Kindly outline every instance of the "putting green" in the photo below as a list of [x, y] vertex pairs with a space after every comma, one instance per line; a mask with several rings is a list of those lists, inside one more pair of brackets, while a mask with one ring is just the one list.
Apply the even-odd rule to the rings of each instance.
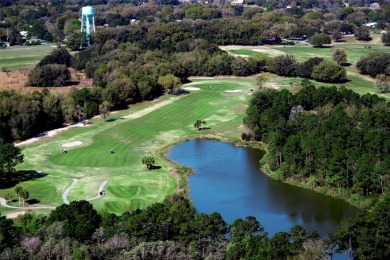
[[[183, 139], [206, 134], [219, 135], [229, 138], [240, 138], [241, 131], [240, 127], [253, 85], [251, 78], [228, 78], [226, 79], [217, 79], [195, 80], [186, 86], [196, 87], [201, 90], [178, 96], [164, 96], [154, 102], [147, 102], [135, 105], [127, 110], [116, 113], [109, 116], [110, 122], [105, 122], [100, 119], [92, 119], [92, 125], [85, 127], [74, 127], [55, 136], [42, 139], [38, 142], [22, 147], [25, 162], [17, 167], [18, 170], [36, 170], [48, 175], [43, 177], [21, 183], [23, 187], [30, 191], [30, 198], [39, 201], [38, 205], [59, 205], [63, 203], [62, 197], [65, 190], [73, 183], [73, 178], [78, 180], [70, 190], [67, 196], [68, 201], [94, 198], [98, 194], [99, 185], [105, 181], [109, 181], [105, 187], [106, 195], [91, 201], [96, 209], [120, 214], [126, 211], [146, 207], [156, 202], [160, 202], [167, 196], [177, 192], [178, 180], [170, 173], [168, 164], [164, 158], [156, 158], [156, 165], [162, 168], [148, 171], [141, 163], [142, 156], [154, 152], [157, 147]], [[194, 122], [199, 119], [206, 120], [209, 129], [202, 132], [196, 131], [193, 126]], [[77, 146], [64, 148], [60, 145], [77, 141]], [[0, 196], [7, 192], [14, 193], [13, 188], [0, 190]], [[11, 210], [0, 207], [0, 212], [17, 212]], [[243, 90], [239, 92], [225, 92], [234, 90]], [[67, 149], [67, 154], [62, 153], [62, 149]]]

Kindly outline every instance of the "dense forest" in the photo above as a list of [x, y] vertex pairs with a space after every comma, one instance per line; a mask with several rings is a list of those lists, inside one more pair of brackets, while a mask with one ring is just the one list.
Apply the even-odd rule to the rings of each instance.
[[341, 188], [363, 196], [373, 196], [382, 194], [388, 190], [390, 183], [390, 159], [388, 155], [390, 141], [389, 137], [390, 107], [389, 103], [375, 95], [368, 94], [361, 96], [350, 90], [333, 88], [316, 88], [306, 81], [300, 91], [294, 94], [286, 90], [279, 91], [265, 90], [255, 93], [248, 109], [244, 122], [252, 131], [256, 140], [263, 141], [268, 144], [269, 157], [267, 163], [273, 171], [277, 170], [279, 179], [294, 179], [300, 182], [306, 182], [311, 188], [322, 187]]
[[178, 196], [174, 196], [143, 210], [139, 210], [119, 216], [103, 212], [98, 214], [86, 200], [59, 206], [47, 216], [26, 214], [13, 221], [0, 215], [0, 259], [173, 259], [322, 259], [332, 253], [332, 247], [338, 244], [342, 250], [348, 251], [351, 247], [356, 259], [385, 259], [390, 257], [388, 224], [390, 220], [390, 198], [382, 200], [372, 212], [343, 222], [337, 233], [333, 234], [328, 241], [323, 241], [316, 232], [307, 232], [302, 226], [296, 225], [288, 232], [279, 232], [270, 238], [259, 221], [250, 216], [236, 220], [228, 226], [217, 212], [209, 214], [197, 213], [192, 205], [188, 200]]

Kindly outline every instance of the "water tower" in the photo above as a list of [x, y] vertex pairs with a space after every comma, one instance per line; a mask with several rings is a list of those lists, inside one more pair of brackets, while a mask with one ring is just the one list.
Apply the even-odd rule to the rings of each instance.
[[90, 36], [91, 32], [95, 32], [94, 12], [93, 8], [90, 6], [84, 6], [86, 7], [82, 7], [81, 29], [81, 32], [85, 32], [87, 41], [87, 44], [90, 45]]

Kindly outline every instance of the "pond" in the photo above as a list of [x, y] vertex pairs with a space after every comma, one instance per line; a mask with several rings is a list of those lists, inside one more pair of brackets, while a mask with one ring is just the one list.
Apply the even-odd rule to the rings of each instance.
[[259, 170], [259, 162], [263, 152], [257, 149], [239, 147], [221, 142], [209, 140], [192, 140], [177, 145], [171, 148], [168, 158], [178, 163], [192, 168], [196, 171], [190, 178], [190, 196], [197, 211], [205, 213], [219, 212], [227, 223], [231, 223], [238, 218], [243, 219], [247, 216], [254, 216], [261, 223], [265, 230], [271, 236], [280, 231], [289, 231], [293, 225], [299, 224], [309, 231], [316, 230], [323, 237], [327, 237], [328, 233], [335, 232], [338, 224], [345, 218], [354, 216], [358, 209], [342, 201], [304, 189], [273, 180]]

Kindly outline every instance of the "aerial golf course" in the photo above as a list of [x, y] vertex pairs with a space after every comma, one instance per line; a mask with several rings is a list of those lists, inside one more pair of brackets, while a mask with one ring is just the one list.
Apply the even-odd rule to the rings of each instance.
[[[245, 132], [242, 122], [249, 99], [255, 90], [254, 77], [242, 78], [227, 77], [223, 78], [193, 78], [191, 83], [183, 85], [184, 92], [179, 95], [165, 95], [156, 100], [133, 105], [127, 110], [111, 113], [106, 120], [99, 118], [90, 119], [91, 124], [62, 131], [53, 136], [46, 136], [36, 142], [20, 146], [24, 155], [24, 163], [17, 166], [17, 171], [33, 172], [33, 178], [18, 184], [30, 192], [29, 200], [35, 203], [27, 203], [25, 208], [12, 208], [0, 207], [1, 215], [32, 209], [36, 212], [47, 213], [52, 207], [60, 205], [67, 201], [82, 200], [89, 200], [97, 210], [120, 214], [126, 211], [145, 208], [153, 203], [162, 201], [165, 197], [177, 192], [181, 192], [187, 188], [186, 175], [180, 167], [165, 159], [164, 155], [173, 144], [197, 137], [218, 138], [230, 141], [239, 140], [241, 133]], [[354, 66], [358, 59], [377, 48], [390, 52], [389, 47], [384, 47], [379, 44], [370, 43], [371, 48], [366, 48], [360, 43], [360, 52], [356, 52], [357, 46], [347, 43], [329, 48], [318, 49], [306, 46], [274, 47], [274, 51], [293, 54], [299, 62], [316, 55], [330, 59], [335, 48], [342, 48], [347, 52], [348, 60], [352, 65], [347, 68], [348, 82], [340, 84], [361, 94], [378, 92], [375, 88], [375, 81], [369, 77], [360, 75]], [[269, 79], [265, 86], [274, 89], [292, 88], [302, 80], [301, 78], [288, 78], [265, 73]], [[156, 160], [157, 169], [149, 170], [141, 163], [143, 155], [152, 155]], [[232, 54], [253, 55], [259, 52], [244, 47], [233, 51], [229, 50]], [[196, 120], [205, 120], [207, 129], [198, 132], [193, 126]], [[14, 187], [0, 190], [0, 197], [7, 193], [14, 194]], [[311, 81], [317, 86], [331, 86], [335, 85]], [[104, 189], [106, 195], [98, 196], [99, 189]], [[9, 206], [19, 206], [15, 195], [14, 205], [8, 202]], [[390, 98], [389, 94], [378, 94], [383, 97]], [[38, 206], [48, 208], [33, 209]]]
[[[101, 183], [108, 181], [104, 188], [107, 194], [91, 201], [98, 210], [105, 210], [118, 214], [128, 210], [143, 208], [160, 201], [182, 188], [183, 182], [179, 177], [179, 173], [172, 173], [172, 165], [165, 162], [155, 151], [170, 143], [201, 135], [210, 135], [217, 134], [221, 136], [238, 138], [243, 131], [241, 125], [247, 102], [253, 87], [251, 79], [212, 79], [210, 80], [197, 80], [185, 86], [190, 89], [187, 93], [176, 96], [166, 95], [155, 101], [135, 105], [125, 111], [111, 114], [107, 121], [97, 118], [91, 120], [92, 124], [82, 127], [73, 127], [52, 137], [45, 137], [37, 142], [21, 147], [24, 155], [24, 163], [18, 166], [18, 170], [37, 171], [41, 173], [36, 179], [19, 184], [30, 191], [30, 198], [40, 202], [36, 205], [28, 205], [32, 207], [44, 205], [55, 206], [64, 203], [64, 192], [72, 185], [66, 197], [68, 201], [96, 198]], [[146, 154], [153, 154], [156, 159], [155, 166], [161, 166], [161, 169], [147, 170], [140, 160]], [[198, 132], [192, 124], [199, 119], [206, 121], [209, 129]], [[1, 207], [2, 215], [20, 210]], [[13, 194], [13, 187], [8, 190], [2, 190], [2, 194], [8, 192]], [[63, 150], [68, 151], [64, 155]]]

